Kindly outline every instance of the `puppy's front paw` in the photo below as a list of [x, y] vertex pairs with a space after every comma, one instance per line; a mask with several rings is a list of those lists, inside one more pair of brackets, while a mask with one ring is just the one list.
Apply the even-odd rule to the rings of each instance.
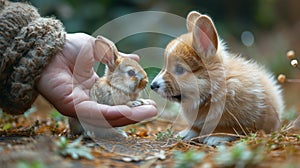
[[228, 142], [233, 141], [237, 139], [236, 137], [226, 136], [209, 136], [211, 137], [206, 137], [203, 141], [203, 143], [211, 146], [218, 146], [223, 145]]
[[189, 129], [185, 129], [185, 130], [179, 132], [177, 135], [178, 136], [185, 140], [189, 140], [195, 137], [199, 136], [199, 133], [193, 130]]
[[129, 101], [126, 105], [130, 107], [135, 107], [148, 104], [145, 100], [141, 99], [138, 99], [134, 101]]

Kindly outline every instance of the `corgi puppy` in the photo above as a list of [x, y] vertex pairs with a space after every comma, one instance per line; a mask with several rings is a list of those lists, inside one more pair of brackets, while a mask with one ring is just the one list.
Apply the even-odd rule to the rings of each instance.
[[[219, 37], [213, 22], [209, 16], [193, 11], [188, 14], [186, 24], [188, 32], [171, 41], [166, 47], [164, 55], [164, 66], [160, 72], [151, 83], [151, 89], [163, 97], [181, 104], [182, 113], [189, 126], [189, 127], [178, 134], [182, 138], [189, 140], [195, 137], [209, 135], [213, 133], [230, 133], [243, 135], [260, 130], [264, 130], [267, 133], [278, 130], [281, 126], [280, 115], [284, 109], [284, 105], [280, 89], [272, 75], [261, 66], [253, 61], [245, 59], [237, 55], [228, 52]], [[219, 136], [215, 135], [206, 137], [203, 142], [210, 145], [218, 145], [233, 140], [233, 137], [225, 136]]]

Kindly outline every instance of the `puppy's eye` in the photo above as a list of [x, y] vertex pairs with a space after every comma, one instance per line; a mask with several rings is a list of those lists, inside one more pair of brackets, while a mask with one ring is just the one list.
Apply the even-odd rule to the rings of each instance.
[[182, 66], [178, 65], [175, 67], [175, 73], [178, 75], [182, 75], [185, 71], [185, 70]]
[[136, 76], [136, 74], [134, 70], [130, 70], [127, 72], [130, 77]]

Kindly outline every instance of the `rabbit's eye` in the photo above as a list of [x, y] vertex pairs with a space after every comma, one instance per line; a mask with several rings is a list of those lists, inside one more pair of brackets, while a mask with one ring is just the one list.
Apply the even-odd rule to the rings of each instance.
[[130, 70], [127, 72], [130, 77], [136, 76], [136, 74], [134, 70]]
[[178, 65], [175, 67], [175, 73], [178, 75], [182, 75], [185, 71], [185, 70], [182, 66]]

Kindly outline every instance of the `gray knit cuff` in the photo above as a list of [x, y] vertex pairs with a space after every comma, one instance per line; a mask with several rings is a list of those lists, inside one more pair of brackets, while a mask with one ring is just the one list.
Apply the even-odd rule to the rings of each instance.
[[0, 107], [5, 112], [11, 114], [22, 114], [31, 107], [38, 94], [35, 85], [39, 79], [42, 71], [49, 63], [52, 57], [62, 50], [65, 40], [65, 32], [61, 22], [53, 18], [41, 18], [36, 9], [30, 5], [23, 3], [16, 3], [0, 0], [0, 71]]

